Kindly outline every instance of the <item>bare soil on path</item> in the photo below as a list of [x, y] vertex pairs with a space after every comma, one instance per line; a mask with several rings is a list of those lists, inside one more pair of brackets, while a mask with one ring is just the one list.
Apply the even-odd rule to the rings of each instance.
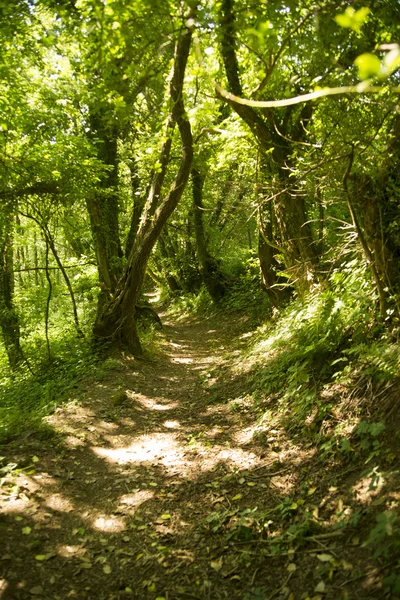
[[246, 323], [238, 318], [234, 323], [219, 317], [213, 321], [166, 322], [160, 337], [162, 353], [150, 362], [118, 357], [119, 366], [100, 381], [81, 385], [75, 397], [46, 420], [56, 434], [46, 439], [29, 436], [2, 447], [0, 453], [23, 469], [5, 476], [0, 489], [0, 598], [9, 600], [44, 599], [114, 600], [127, 597], [142, 600], [218, 599], [267, 600], [274, 598], [299, 599], [382, 598], [373, 586], [373, 573], [366, 588], [354, 582], [354, 572], [341, 567], [339, 579], [320, 585], [329, 575], [317, 569], [325, 564], [315, 557], [323, 553], [349, 564], [355, 549], [341, 547], [340, 532], [316, 535], [297, 555], [295, 545], [272, 556], [267, 547], [276, 507], [292, 494], [312, 470], [313, 448], [298, 445], [280, 430], [271, 429], [265, 438], [257, 439], [258, 415], [252, 410], [246, 410], [246, 396], [251, 384], [237, 363], [241, 346], [246, 344]]

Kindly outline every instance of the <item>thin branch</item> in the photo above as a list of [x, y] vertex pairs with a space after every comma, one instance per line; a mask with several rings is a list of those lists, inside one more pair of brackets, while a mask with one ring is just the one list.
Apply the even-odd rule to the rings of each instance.
[[260, 83], [250, 94], [252, 96], [257, 94], [263, 90], [271, 77], [275, 67], [282, 54], [292, 37], [302, 26], [310, 17], [314, 16], [314, 12], [310, 12], [298, 22], [296, 26], [289, 32], [282, 42], [280, 47], [270, 65], [267, 73], [263, 79]]
[[351, 94], [375, 93], [379, 93], [383, 91], [388, 91], [399, 94], [400, 92], [400, 86], [385, 87], [381, 86], [374, 86], [370, 85], [369, 81], [365, 81], [356, 85], [331, 88], [324, 88], [316, 91], [290, 98], [278, 100], [264, 101], [248, 100], [235, 95], [222, 88], [216, 81], [215, 88], [217, 95], [235, 104], [257, 108], [273, 108], [290, 106], [317, 99], [329, 96]]
[[48, 355], [49, 362], [51, 359], [51, 352], [49, 338], [49, 319], [50, 305], [52, 294], [52, 282], [50, 277], [49, 268], [49, 244], [46, 238], [45, 267], [46, 277], [48, 284], [48, 292], [46, 304], [45, 315], [45, 335]]

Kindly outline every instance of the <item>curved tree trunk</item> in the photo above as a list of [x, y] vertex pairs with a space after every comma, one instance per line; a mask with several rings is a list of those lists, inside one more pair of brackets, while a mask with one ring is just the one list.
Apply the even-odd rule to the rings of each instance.
[[[182, 96], [185, 71], [192, 38], [192, 24], [181, 36], [176, 46], [173, 69], [170, 84], [171, 111], [167, 121], [166, 140], [163, 145], [159, 159], [162, 166], [161, 173], [155, 174], [136, 237], [128, 258], [126, 267], [112, 298], [98, 315], [93, 330], [95, 338], [125, 347], [135, 355], [143, 354], [137, 329], [135, 309], [142, 287], [150, 254], [168, 218], [176, 207], [182, 195], [189, 177], [193, 156], [193, 142], [190, 124], [186, 115]], [[182, 142], [182, 156], [180, 166], [171, 189], [165, 198], [160, 202], [161, 190], [169, 158], [175, 124], [177, 123]]]

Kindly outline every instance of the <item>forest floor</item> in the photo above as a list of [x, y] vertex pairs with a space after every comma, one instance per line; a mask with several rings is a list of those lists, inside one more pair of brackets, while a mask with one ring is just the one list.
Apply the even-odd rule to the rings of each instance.
[[[247, 346], [246, 319], [220, 317], [209, 320], [166, 321], [159, 337], [161, 352], [149, 362], [119, 357], [119, 367], [96, 383], [83, 382], [70, 402], [58, 408], [47, 420], [54, 436], [26, 435], [0, 448], [4, 463], [19, 465], [0, 481], [0, 599], [92, 599], [183, 600], [187, 599], [294, 600], [380, 599], [397, 597], [383, 592], [382, 581], [397, 558], [392, 555], [373, 563], [370, 549], [361, 543], [375, 522], [374, 506], [379, 507], [389, 495], [398, 501], [400, 491], [393, 486], [371, 485], [371, 477], [361, 476], [365, 460], [339, 464], [323, 462], [311, 440], [300, 443], [275, 422], [258, 436], [260, 417], [247, 402], [251, 378], [243, 366], [242, 349]], [[353, 528], [337, 527], [342, 517], [350, 512], [355, 519]], [[371, 515], [357, 527], [357, 520], [372, 507]], [[300, 510], [309, 520], [295, 517]]]

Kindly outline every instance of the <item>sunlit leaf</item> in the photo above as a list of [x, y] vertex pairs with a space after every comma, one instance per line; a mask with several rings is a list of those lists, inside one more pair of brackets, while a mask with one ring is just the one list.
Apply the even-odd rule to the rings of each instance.
[[324, 581], [320, 581], [315, 588], [314, 591], [318, 593], [324, 593], [326, 588]]
[[330, 562], [334, 560], [333, 556], [329, 554], [323, 553], [316, 556], [319, 561], [324, 562]]
[[344, 13], [335, 16], [335, 20], [341, 27], [345, 28], [349, 28], [357, 32], [359, 32], [362, 26], [366, 20], [371, 11], [368, 7], [363, 7], [357, 11], [352, 7], [347, 7]]
[[221, 557], [217, 560], [213, 561], [212, 560], [210, 564], [211, 568], [218, 572], [219, 571], [220, 571], [223, 565], [223, 558]]
[[381, 63], [378, 57], [370, 53], [364, 53], [356, 58], [354, 62], [355, 66], [358, 68], [359, 74], [360, 79], [364, 80], [374, 76], [378, 75], [381, 69]]

